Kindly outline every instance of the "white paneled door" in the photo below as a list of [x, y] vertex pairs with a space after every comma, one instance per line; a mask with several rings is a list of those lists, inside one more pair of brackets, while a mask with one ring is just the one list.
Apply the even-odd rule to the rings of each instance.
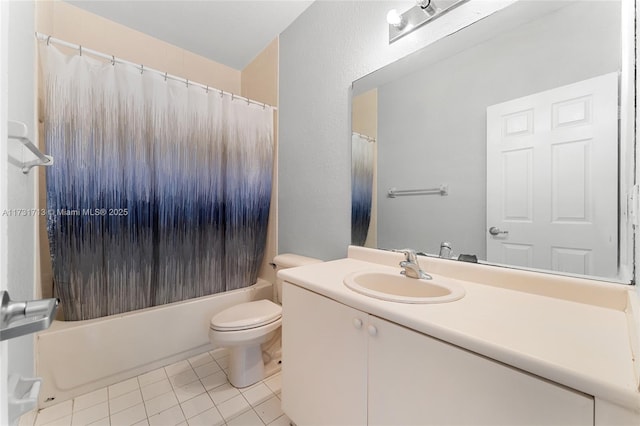
[[487, 260], [496, 263], [563, 272], [616, 278], [618, 270], [618, 73], [612, 73], [487, 107]]

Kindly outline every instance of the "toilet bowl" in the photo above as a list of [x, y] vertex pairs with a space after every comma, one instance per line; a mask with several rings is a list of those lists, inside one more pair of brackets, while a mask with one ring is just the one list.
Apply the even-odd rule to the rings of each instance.
[[[211, 318], [209, 334], [210, 341], [214, 347], [226, 347], [229, 351], [229, 357], [228, 378], [231, 384], [237, 388], [247, 387], [265, 378], [265, 368], [261, 345], [271, 339], [274, 333], [279, 333], [282, 320], [282, 307], [277, 303], [267, 300], [258, 300], [235, 305], [222, 311]], [[277, 270], [321, 262], [320, 260], [292, 254], [283, 254], [275, 257], [274, 262]], [[277, 302], [281, 301], [282, 280], [277, 279], [274, 291], [274, 298]]]
[[229, 351], [229, 363], [228, 378], [232, 385], [239, 388], [245, 387], [264, 379], [264, 366], [261, 345], [270, 337], [271, 333], [280, 327], [282, 310], [281, 306], [274, 303], [269, 300], [259, 300], [240, 304], [224, 310], [211, 319], [209, 334], [211, 342], [216, 346], [227, 347]]

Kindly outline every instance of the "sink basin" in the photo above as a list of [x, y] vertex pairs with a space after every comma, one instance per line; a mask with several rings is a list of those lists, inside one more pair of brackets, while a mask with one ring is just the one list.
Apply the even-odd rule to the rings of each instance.
[[456, 280], [435, 276], [430, 280], [409, 278], [399, 273], [395, 273], [375, 271], [354, 272], [346, 276], [343, 281], [346, 286], [352, 290], [367, 296], [388, 301], [419, 304], [440, 303], [450, 302], [461, 299], [465, 294], [465, 290]]

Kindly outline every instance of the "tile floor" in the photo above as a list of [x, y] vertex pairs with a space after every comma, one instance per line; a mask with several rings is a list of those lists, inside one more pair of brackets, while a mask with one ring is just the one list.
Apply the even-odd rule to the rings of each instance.
[[239, 390], [231, 386], [226, 377], [228, 359], [226, 351], [218, 349], [173, 364], [41, 410], [36, 417], [34, 426], [143, 426], [216, 426], [220, 425], [237, 426], [289, 426], [289, 420], [281, 409], [280, 397], [281, 381], [278, 373], [250, 387]]

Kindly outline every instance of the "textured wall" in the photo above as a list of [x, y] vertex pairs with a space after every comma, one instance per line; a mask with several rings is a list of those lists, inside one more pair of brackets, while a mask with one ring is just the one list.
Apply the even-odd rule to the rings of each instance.
[[413, 6], [414, 2], [396, 2], [316, 1], [280, 36], [279, 163], [279, 252], [293, 252], [326, 260], [344, 257], [350, 241], [350, 213], [351, 209], [350, 182], [351, 163], [350, 158], [350, 86], [353, 81], [405, 55], [429, 44], [512, 2], [510, 1], [472, 1], [392, 44], [388, 45], [388, 28], [385, 18], [388, 11], [393, 8], [403, 11]]

